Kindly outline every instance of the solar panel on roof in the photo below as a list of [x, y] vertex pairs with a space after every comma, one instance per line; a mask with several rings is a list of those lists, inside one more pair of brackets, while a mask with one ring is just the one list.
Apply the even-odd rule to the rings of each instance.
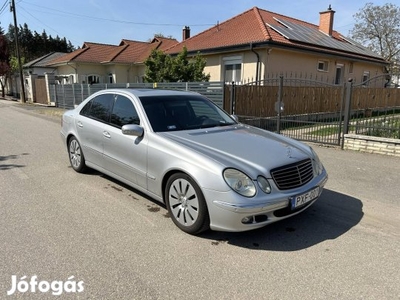
[[323, 33], [316, 28], [306, 26], [288, 21], [284, 21], [274, 18], [274, 19], [283, 26], [278, 26], [272, 25], [267, 23], [267, 27], [268, 26], [288, 40], [330, 48], [374, 57], [381, 58], [379, 55], [357, 43], [347, 38], [343, 39], [346, 41], [341, 41], [334, 38]]

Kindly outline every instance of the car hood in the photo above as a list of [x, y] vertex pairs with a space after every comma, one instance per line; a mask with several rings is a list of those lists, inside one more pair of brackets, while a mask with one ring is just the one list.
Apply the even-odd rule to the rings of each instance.
[[238, 168], [254, 178], [261, 174], [270, 175], [269, 171], [274, 168], [284, 165], [293, 163], [311, 157], [312, 155], [309, 147], [301, 143], [274, 133], [253, 127], [240, 124], [240, 125], [186, 131], [164, 132], [159, 134], [165, 138], [173, 141], [216, 161], [226, 167]]

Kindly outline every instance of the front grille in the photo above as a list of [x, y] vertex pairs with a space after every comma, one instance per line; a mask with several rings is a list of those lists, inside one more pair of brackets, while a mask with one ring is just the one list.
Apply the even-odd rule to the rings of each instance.
[[274, 181], [277, 186], [280, 190], [286, 190], [295, 188], [300, 187], [312, 180], [313, 176], [313, 168], [311, 159], [307, 159], [302, 161], [280, 167], [271, 170], [271, 174]]

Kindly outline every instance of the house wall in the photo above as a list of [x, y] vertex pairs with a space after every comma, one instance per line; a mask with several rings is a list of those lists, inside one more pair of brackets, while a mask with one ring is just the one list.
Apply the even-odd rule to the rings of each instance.
[[67, 82], [65, 80], [61, 83], [87, 83], [87, 76], [96, 75], [100, 77], [100, 83], [109, 83], [109, 76], [111, 75], [113, 78], [113, 83], [132, 83], [143, 82], [142, 78], [144, 77], [145, 71], [145, 65], [129, 65], [125, 64], [117, 65], [110, 65], [82, 64], [74, 65], [69, 65], [58, 66], [58, 78], [65, 77], [74, 79]]
[[[315, 55], [304, 52], [286, 50], [274, 48], [275, 49], [256, 48], [255, 50], [259, 55], [260, 62], [259, 71], [259, 78], [262, 79], [267, 76], [282, 74], [290, 76], [301, 75], [299, 74], [310, 76], [315, 79], [320, 80], [329, 81], [329, 83], [335, 83], [336, 73], [336, 69], [338, 65], [342, 66], [341, 83], [351, 78], [356, 82], [360, 83], [363, 79], [364, 73], [369, 72], [370, 78], [383, 74], [383, 67], [377, 64], [352, 61], [344, 58], [320, 55]], [[243, 82], [248, 82], [255, 81], [257, 56], [251, 51], [244, 51], [240, 52], [234, 52], [222, 54], [205, 55], [207, 62], [204, 72], [211, 75], [210, 81], [224, 81], [224, 63], [228, 57], [241, 57], [242, 63], [241, 78]], [[322, 71], [318, 70], [318, 63], [322, 61], [327, 62], [328, 66], [327, 71]]]
[[[70, 65], [63, 65], [58, 67], [57, 68], [57, 75], [66, 77], [71, 78], [70, 82], [67, 83], [77, 83], [77, 74], [74, 68]], [[66, 83], [65, 81], [64, 83]]]
[[[34, 75], [44, 76], [47, 73], [57, 73], [57, 68], [51, 68], [39, 67], [36, 67], [28, 69], [28, 73]], [[26, 69], [25, 70], [26, 72]]]

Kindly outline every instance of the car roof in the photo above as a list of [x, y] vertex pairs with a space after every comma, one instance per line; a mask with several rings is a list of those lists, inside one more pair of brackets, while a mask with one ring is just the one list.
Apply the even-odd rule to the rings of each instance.
[[126, 93], [130, 93], [138, 97], [145, 96], [158, 96], [165, 95], [163, 96], [174, 95], [195, 95], [199, 93], [197, 93], [188, 91], [178, 90], [155, 89], [148, 89], [150, 88], [144, 89], [136, 89], [126, 88], [123, 88], [119, 89], [111, 89], [103, 90], [103, 92], [115, 92]]

